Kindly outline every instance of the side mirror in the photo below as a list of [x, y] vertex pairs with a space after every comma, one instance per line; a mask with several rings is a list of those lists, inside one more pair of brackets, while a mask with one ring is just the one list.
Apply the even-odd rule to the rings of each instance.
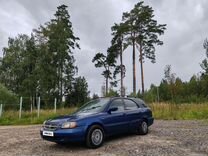
[[108, 112], [110, 114], [112, 114], [110, 113], [118, 110], [118, 107], [113, 107], [109, 109]]

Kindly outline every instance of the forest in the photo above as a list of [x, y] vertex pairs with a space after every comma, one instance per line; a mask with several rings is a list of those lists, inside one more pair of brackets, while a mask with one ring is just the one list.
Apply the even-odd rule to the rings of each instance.
[[[0, 90], [5, 93], [5, 97], [0, 98], [1, 103], [7, 104], [5, 103], [12, 104], [9, 96], [18, 97], [22, 96], [26, 98], [26, 102], [30, 103], [34, 106], [36, 105], [37, 97], [41, 97], [43, 105], [49, 106], [54, 100], [55, 97], [58, 103], [62, 103], [62, 98], [66, 96], [66, 103], [74, 104], [83, 103], [87, 100], [89, 92], [86, 80], [83, 76], [77, 76], [78, 69], [75, 65], [75, 59], [73, 55], [73, 50], [80, 47], [78, 42], [79, 38], [74, 35], [69, 13], [66, 5], [62, 5], [57, 8], [55, 15], [54, 13], [54, 18], [32, 31], [30, 36], [25, 34], [20, 34], [14, 38], [9, 38], [7, 47], [3, 48], [3, 56], [0, 60], [0, 84], [1, 82]], [[14, 99], [12, 103], [15, 103]]]
[[[79, 44], [79, 38], [74, 34], [68, 7], [65, 5], [58, 6], [53, 18], [37, 28], [34, 28], [30, 35], [24, 34], [20, 34], [15, 37], [8, 39], [8, 46], [3, 48], [3, 55], [0, 59], [0, 103], [9, 104], [17, 102], [21, 96], [26, 98], [26, 101], [35, 107], [37, 102], [37, 97], [41, 97], [41, 103], [46, 107], [51, 105], [56, 97], [58, 103], [68, 106], [74, 106], [82, 104], [93, 98], [97, 98], [98, 94], [94, 94], [91, 98], [87, 81], [84, 76], [79, 76], [77, 67], [75, 64], [74, 50], [82, 48]], [[172, 70], [171, 65], [167, 65], [164, 70], [164, 76], [159, 86], [153, 84], [147, 90], [144, 83], [144, 64], [146, 59], [149, 59], [152, 63], [156, 63], [156, 47], [165, 44], [160, 38], [168, 28], [166, 24], [160, 24], [154, 19], [154, 9], [143, 2], [139, 2], [128, 12], [123, 12], [121, 23], [115, 23], [111, 28], [111, 34], [112, 38], [110, 47], [108, 47], [106, 52], [99, 52], [92, 58], [92, 62], [96, 68], [102, 68], [102, 74], [105, 80], [105, 86], [102, 87], [103, 96], [130, 96], [139, 97], [148, 102], [195, 103], [202, 103], [208, 101], [208, 41], [206, 38], [203, 45], [206, 58], [200, 64], [202, 70], [191, 77], [189, 81], [182, 81]], [[132, 50], [132, 79], [131, 83], [133, 84], [132, 92], [130, 95], [126, 95], [124, 80], [127, 72], [123, 60], [123, 53], [129, 48]], [[141, 81], [141, 89], [136, 89], [136, 60], [138, 60], [135, 56], [136, 52], [139, 54], [139, 61]]]

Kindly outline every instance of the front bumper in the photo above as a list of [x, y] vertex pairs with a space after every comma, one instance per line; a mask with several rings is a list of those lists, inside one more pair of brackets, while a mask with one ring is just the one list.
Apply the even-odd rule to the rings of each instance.
[[154, 122], [154, 118], [153, 117], [149, 117], [151, 118], [148, 118], [148, 126], [151, 126]]
[[44, 130], [49, 131], [46, 129], [41, 128], [40, 133], [41, 137], [45, 140], [49, 141], [62, 143], [67, 142], [80, 142], [85, 140], [85, 132], [84, 127], [77, 127], [73, 129], [58, 129], [53, 131], [54, 136], [44, 136], [43, 133]]

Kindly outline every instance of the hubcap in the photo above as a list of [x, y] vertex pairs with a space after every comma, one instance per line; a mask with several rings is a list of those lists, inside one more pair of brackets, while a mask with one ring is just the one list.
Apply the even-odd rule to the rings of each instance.
[[147, 131], [147, 123], [146, 122], [142, 122], [142, 129], [145, 134]]
[[92, 142], [94, 145], [98, 145], [102, 143], [103, 138], [103, 134], [101, 130], [99, 129], [95, 129], [92, 133], [91, 138]]

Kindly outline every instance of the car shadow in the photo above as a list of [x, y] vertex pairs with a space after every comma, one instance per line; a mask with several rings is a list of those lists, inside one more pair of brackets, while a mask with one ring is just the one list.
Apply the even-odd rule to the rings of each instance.
[[134, 138], [137, 137], [138, 139], [139, 136], [143, 136], [142, 135], [138, 135], [134, 133], [126, 133], [124, 134], [120, 134], [108, 137], [105, 139], [105, 143], [108, 143], [120, 141], [130, 138]]
[[74, 151], [82, 149], [87, 149], [84, 143], [80, 143], [74, 142], [72, 143], [67, 143], [61, 144], [53, 143], [50, 147], [54, 149], [63, 151], [64, 150], [76, 150]]
[[[87, 147], [84, 142], [80, 143], [74, 142], [73, 143], [59, 144], [53, 143], [49, 148], [53, 149], [54, 150], [59, 151], [74, 152], [78, 151], [82, 150], [80, 151], [86, 150], [84, 151], [93, 150], [88, 148]], [[125, 139], [137, 137], [137, 139], [143, 136], [141, 135], [137, 135], [133, 133], [125, 133], [127, 134], [122, 134], [111, 136], [106, 138], [104, 143], [102, 147], [99, 148], [106, 148], [104, 147], [111, 143], [125, 140]]]

